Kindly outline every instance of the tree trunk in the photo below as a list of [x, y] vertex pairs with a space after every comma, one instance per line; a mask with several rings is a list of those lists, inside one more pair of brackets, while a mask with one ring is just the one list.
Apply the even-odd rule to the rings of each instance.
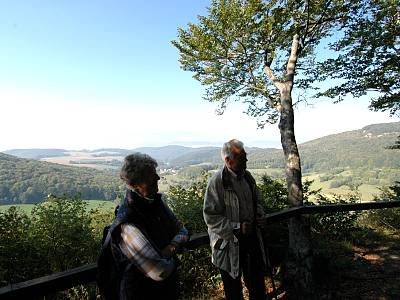
[[[289, 249], [285, 276], [284, 280], [289, 299], [299, 298], [300, 299], [309, 299], [313, 297], [312, 262], [312, 254], [310, 236], [310, 227], [308, 223], [302, 216], [289, 219]], [[286, 161], [285, 171], [288, 191], [288, 199], [291, 207], [303, 206], [303, 197], [301, 167], [299, 154], [294, 131], [294, 115], [291, 96], [292, 82], [285, 82], [281, 89], [281, 110], [279, 126], [281, 137], [281, 141]]]
[[[266, 61], [264, 69], [267, 76], [280, 92], [280, 102], [277, 107], [280, 114], [280, 119], [279, 126], [281, 137], [281, 141], [286, 161], [285, 171], [288, 191], [288, 200], [291, 207], [303, 206], [303, 199], [302, 180], [300, 158], [294, 132], [294, 115], [291, 95], [294, 81], [295, 72], [299, 51], [299, 36], [296, 32], [293, 37], [291, 50], [286, 69], [285, 80], [281, 81], [274, 75], [270, 67], [271, 62]], [[288, 298], [293, 299], [308, 299], [313, 298], [312, 255], [310, 232], [310, 226], [308, 220], [300, 216], [289, 219], [289, 248], [284, 277], [284, 283]]]

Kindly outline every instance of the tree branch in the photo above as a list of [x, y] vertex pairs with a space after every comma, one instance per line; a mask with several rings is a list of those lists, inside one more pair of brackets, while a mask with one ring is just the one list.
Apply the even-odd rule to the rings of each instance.
[[299, 38], [299, 34], [297, 33], [295, 34], [294, 34], [292, 43], [291, 52], [288, 61], [286, 71], [286, 75], [285, 77], [287, 82], [290, 82], [291, 86], [293, 86], [294, 74], [298, 57]]

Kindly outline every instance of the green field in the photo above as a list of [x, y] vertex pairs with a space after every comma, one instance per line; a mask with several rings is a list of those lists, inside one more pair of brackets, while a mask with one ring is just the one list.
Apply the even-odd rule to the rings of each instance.
[[360, 194], [362, 201], [369, 201], [373, 200], [374, 196], [378, 196], [380, 192], [380, 187], [375, 185], [365, 184], [361, 184], [356, 190], [352, 190], [349, 186], [345, 185], [335, 188], [330, 187], [332, 180], [329, 180], [321, 182], [320, 179], [320, 174], [313, 173], [309, 174], [303, 176], [303, 180], [314, 180], [310, 188], [314, 190], [321, 189], [322, 194], [331, 195], [344, 195], [355, 192]]
[[[116, 205], [115, 203], [111, 201], [95, 200], [86, 200], [84, 201], [88, 203], [87, 210], [99, 208], [100, 209], [109, 210], [113, 211]], [[18, 204], [16, 205], [0, 205], [0, 213], [1, 213], [13, 206], [15, 206], [21, 209], [28, 214], [30, 214], [35, 205], [36, 204]]]

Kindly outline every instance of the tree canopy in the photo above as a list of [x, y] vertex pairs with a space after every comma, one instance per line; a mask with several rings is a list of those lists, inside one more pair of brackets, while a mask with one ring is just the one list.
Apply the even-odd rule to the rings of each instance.
[[[347, 0], [327, 1], [283, 1], [277, 0], [269, 1], [253, 0], [249, 1], [213, 0], [208, 12], [208, 16], [198, 16], [198, 24], [190, 23], [187, 29], [178, 28], [178, 39], [172, 42], [180, 51], [180, 62], [184, 70], [194, 72], [194, 78], [206, 86], [204, 99], [219, 103], [219, 112], [223, 112], [229, 100], [241, 100], [248, 105], [248, 114], [255, 117], [260, 117], [259, 122], [261, 126], [267, 122], [275, 122], [278, 118], [280, 106], [279, 83], [295, 79], [294, 85], [301, 87], [309, 87], [305, 74], [314, 57], [314, 49], [321, 39], [328, 36], [332, 27], [347, 16], [349, 4]], [[296, 54], [299, 59], [296, 63], [295, 70], [290, 71], [286, 65], [292, 50], [294, 36], [297, 40]]]
[[372, 99], [369, 108], [376, 110], [389, 111], [391, 115], [400, 114], [400, 12], [400, 6], [397, 0], [362, 0], [354, 10], [350, 10], [348, 18], [341, 25], [338, 29], [340, 38], [330, 42], [330, 49], [338, 53], [337, 58], [330, 58], [318, 64], [314, 78], [321, 82], [329, 78], [338, 80], [332, 82], [333, 86], [319, 92], [317, 96], [327, 96], [340, 101], [345, 95], [350, 94], [356, 98], [371, 92]]

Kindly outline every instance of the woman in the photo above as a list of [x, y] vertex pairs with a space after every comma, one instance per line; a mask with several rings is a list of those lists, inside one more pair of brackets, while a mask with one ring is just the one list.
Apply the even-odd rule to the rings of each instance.
[[174, 255], [179, 247], [188, 240], [188, 232], [183, 225], [175, 216], [165, 203], [162, 196], [158, 191], [158, 182], [160, 178], [156, 172], [157, 162], [146, 154], [137, 153], [126, 156], [119, 176], [127, 184], [127, 190], [124, 202], [118, 210], [117, 217], [122, 222], [120, 229], [119, 247], [126, 258], [120, 262], [124, 269], [120, 289], [120, 299], [177, 299], [179, 295], [177, 284], [176, 262]]

